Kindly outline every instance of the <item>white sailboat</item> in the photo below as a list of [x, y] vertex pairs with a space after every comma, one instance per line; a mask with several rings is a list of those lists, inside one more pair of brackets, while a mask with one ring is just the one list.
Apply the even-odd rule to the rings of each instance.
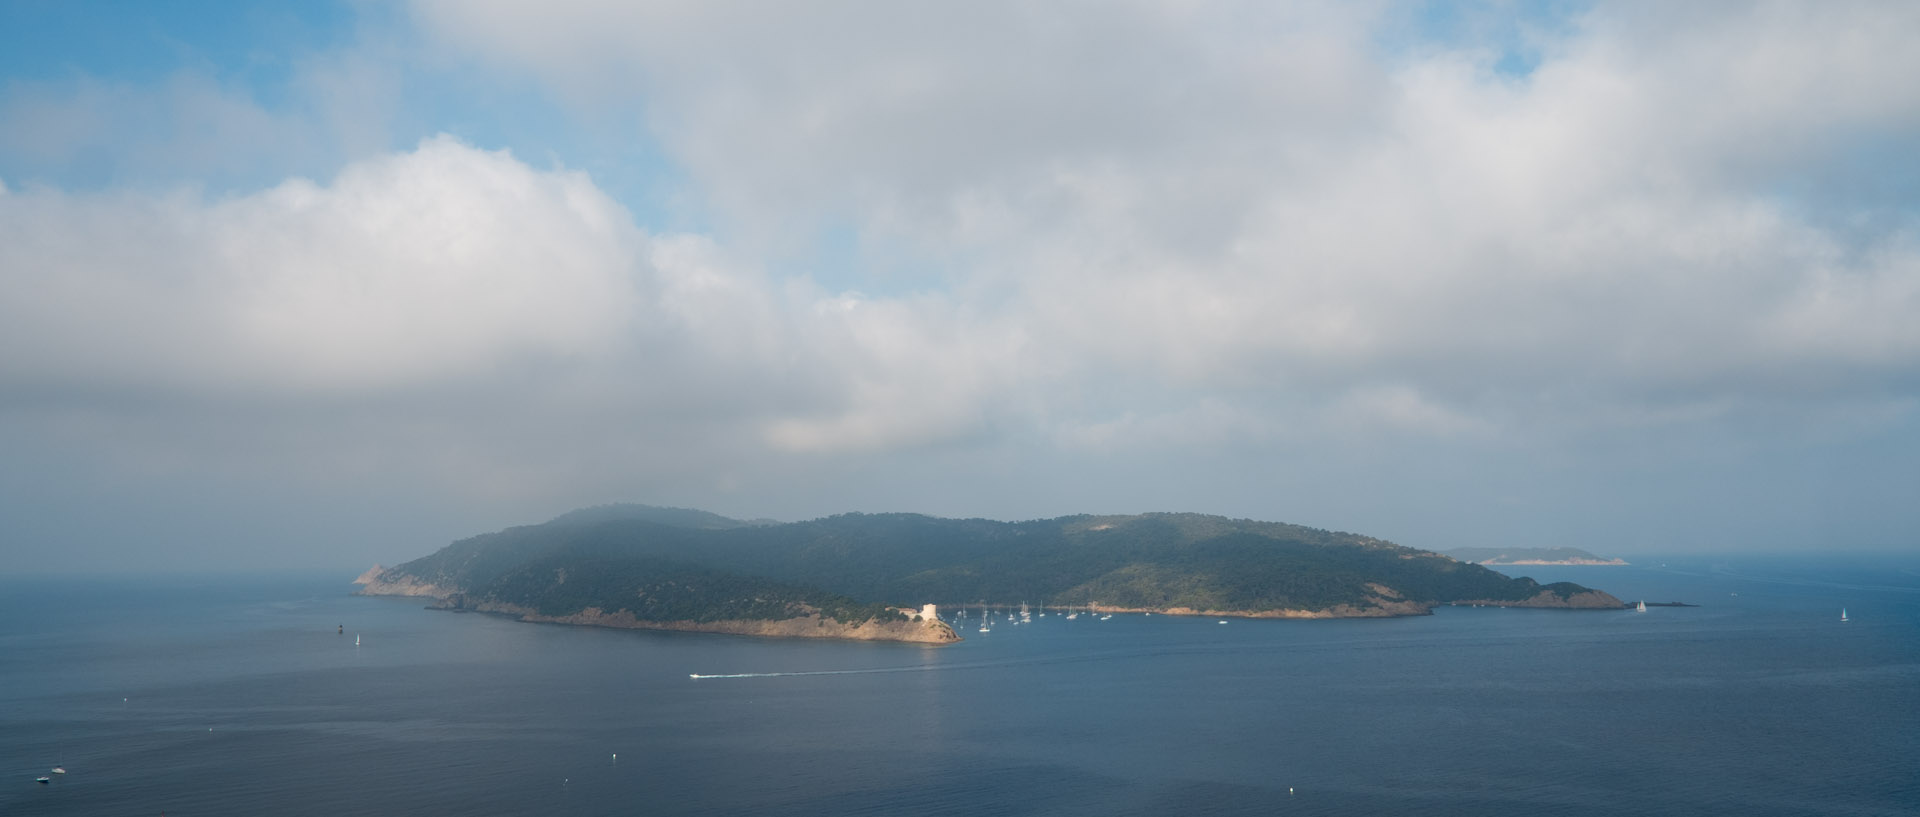
[[1850, 621], [1846, 610], [1844, 606], [1840, 617], [1840, 621], [1845, 622]]
[[1638, 612], [1643, 613], [1647, 611], [1647, 608], [1643, 600], [1638, 602], [1635, 609], [1637, 613]]

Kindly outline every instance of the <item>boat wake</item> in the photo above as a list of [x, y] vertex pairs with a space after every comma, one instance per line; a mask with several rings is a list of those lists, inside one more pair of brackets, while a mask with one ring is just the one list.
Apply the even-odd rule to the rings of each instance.
[[843, 670], [716, 674], [705, 674], [691, 673], [688, 678], [696, 680], [824, 676], [855, 675], [912, 672], [920, 672], [955, 668], [941, 665], [916, 666]]

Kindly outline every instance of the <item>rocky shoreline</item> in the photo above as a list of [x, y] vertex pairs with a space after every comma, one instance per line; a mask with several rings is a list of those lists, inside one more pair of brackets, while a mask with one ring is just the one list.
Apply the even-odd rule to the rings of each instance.
[[[1371, 606], [1340, 605], [1322, 610], [1289, 609], [1275, 610], [1198, 610], [1186, 607], [1163, 608], [1140, 608], [1093, 604], [1089, 608], [1096, 613], [1147, 613], [1167, 615], [1224, 618], [1285, 619], [1385, 618], [1430, 615], [1437, 604], [1429, 604], [1401, 599], [1376, 598]], [[1551, 592], [1544, 591], [1531, 598], [1522, 600], [1471, 600], [1448, 602], [1450, 606], [1515, 607], [1513, 608], [1604, 610], [1631, 606], [1602, 591], [1592, 590], [1563, 598]]]
[[429, 607], [460, 612], [478, 612], [508, 616], [524, 622], [612, 628], [706, 633], [786, 638], [824, 638], [844, 640], [901, 642], [939, 645], [961, 641], [960, 637], [947, 623], [908, 620], [884, 621], [874, 620], [852, 624], [814, 615], [778, 620], [666, 621], [640, 620], [627, 610], [608, 612], [594, 606], [570, 615], [549, 615], [521, 606], [492, 602], [469, 602], [457, 595]]
[[[853, 625], [814, 613], [782, 620], [656, 621], [639, 619], [629, 610], [608, 611], [596, 606], [566, 615], [544, 614], [533, 608], [489, 600], [469, 598], [461, 589], [441, 586], [377, 564], [354, 581], [362, 586], [359, 595], [431, 598], [430, 609], [503, 615], [531, 623], [791, 638], [821, 638], [945, 645], [963, 640], [950, 625], [937, 619], [923, 620], [913, 611], [901, 610], [902, 616], [894, 621], [871, 620]], [[1371, 583], [1365, 605], [1344, 604], [1322, 609], [1223, 610], [1186, 607], [1157, 608], [1091, 604], [1086, 608], [1095, 613], [1148, 614], [1221, 618], [1296, 619], [1382, 618], [1430, 615], [1438, 604], [1405, 599], [1394, 589]], [[1480, 599], [1443, 602], [1452, 606], [1514, 607], [1519, 608], [1616, 610], [1632, 606], [1603, 591], [1591, 590], [1564, 596], [1546, 590], [1523, 600]]]
[[[783, 638], [817, 638], [935, 644], [948, 644], [964, 640], [944, 621], [865, 622], [856, 626], [815, 615], [780, 620], [674, 621], [648, 621], [635, 618], [629, 611], [606, 612], [596, 606], [570, 615], [547, 615], [526, 607], [495, 602], [469, 601], [457, 592], [442, 596], [423, 591], [433, 585], [387, 582], [377, 587], [399, 592], [360, 591], [361, 595], [433, 598], [428, 609], [501, 615], [525, 622], [613, 628], [725, 634]], [[1367, 607], [1343, 605], [1321, 610], [1292, 609], [1274, 610], [1198, 610], [1186, 607], [1142, 608], [1095, 604], [1084, 609], [1103, 614], [1143, 614], [1212, 618], [1315, 620], [1402, 617], [1432, 615], [1434, 605], [1400, 600]], [[1448, 602], [1449, 606], [1507, 607], [1543, 609], [1620, 609], [1633, 607], [1598, 590], [1562, 599], [1548, 592], [1524, 601], [1490, 600]]]
[[871, 620], [853, 625], [816, 614], [779, 620], [663, 621], [640, 620], [627, 610], [608, 612], [594, 606], [570, 615], [546, 615], [528, 607], [468, 598], [459, 588], [445, 588], [377, 565], [354, 580], [363, 586], [358, 595], [427, 598], [434, 600], [429, 609], [483, 613], [506, 616], [527, 622], [601, 627], [792, 638], [825, 638], [846, 640], [899, 642], [941, 645], [958, 642], [962, 639], [946, 622], [921, 620], [910, 612], [895, 621]]
[[1289, 609], [1252, 611], [1242, 610], [1198, 610], [1187, 607], [1161, 608], [1137, 608], [1092, 604], [1092, 612], [1103, 613], [1138, 614], [1142, 613], [1166, 615], [1223, 618], [1280, 619], [1380, 618], [1431, 615], [1431, 607], [1411, 602], [1400, 601], [1373, 607], [1359, 607], [1351, 605], [1342, 605], [1322, 610]]

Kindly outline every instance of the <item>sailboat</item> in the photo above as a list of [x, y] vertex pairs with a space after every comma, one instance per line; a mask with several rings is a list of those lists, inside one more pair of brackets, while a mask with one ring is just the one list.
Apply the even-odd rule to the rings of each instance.
[[1636, 606], [1636, 612], [1643, 613], [1647, 611], [1647, 608], [1643, 600], [1638, 602]]
[[356, 634], [355, 647], [360, 646], [361, 642], [359, 634]]
[[1840, 621], [1845, 622], [1850, 621], [1846, 610], [1844, 606], [1840, 617]]

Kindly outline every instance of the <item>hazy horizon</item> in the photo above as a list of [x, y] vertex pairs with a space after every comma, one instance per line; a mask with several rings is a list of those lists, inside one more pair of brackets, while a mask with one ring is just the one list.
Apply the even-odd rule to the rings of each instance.
[[[497, 532], [506, 528], [550, 522], [550, 517], [514, 523], [499, 529], [470, 531], [437, 543], [422, 544], [421, 549], [359, 565], [343, 562], [264, 565], [205, 565], [130, 569], [62, 568], [56, 565], [28, 565], [13, 574], [21, 577], [130, 579], [155, 576], [230, 575], [310, 575], [322, 573], [338, 574], [343, 585], [368, 568], [377, 565], [391, 567], [426, 556], [463, 539]], [[1890, 548], [1813, 546], [1801, 547], [1732, 549], [1708, 551], [1592, 551], [1596, 556], [1625, 559], [1629, 566], [1648, 568], [1665, 567], [1668, 559], [1676, 561], [1731, 559], [1745, 562], [1815, 558], [1835, 562], [1884, 567], [1905, 560], [1920, 560], [1920, 552]], [[1496, 571], [1523, 577], [1530, 568], [1573, 569], [1593, 569], [1593, 584], [1604, 589], [1607, 568], [1615, 565], [1537, 565], [1512, 564], [1488, 566]], [[825, 517], [786, 520], [762, 518], [732, 517], [738, 520], [783, 524], [812, 521]], [[1402, 542], [1392, 543], [1441, 553], [1478, 546], [1435, 548]], [[1042, 519], [993, 519], [989, 517], [971, 517], [1006, 522], [1038, 521]], [[1290, 520], [1253, 518], [1257, 521], [1301, 524]], [[1363, 531], [1333, 530], [1337, 533], [1367, 534]], [[1086, 514], [1094, 516], [1122, 516], [1139, 514]], [[1505, 549], [1532, 548], [1527, 545], [1508, 545]], [[1145, 513], [1181, 513], [1176, 511], [1154, 511]]]
[[1920, 52], [1920, 6], [1901, 2], [1656, 4], [1628, 2], [820, 5], [349, 0], [311, 3], [6, 3], [0, 25], [24, 35], [0, 56], [0, 552], [14, 574], [352, 567], [414, 559], [457, 539], [616, 501], [793, 521], [859, 510], [1010, 520], [1177, 510], [1362, 533], [1420, 549], [1572, 546], [1601, 554], [1920, 553], [1920, 504], [1911, 500], [1920, 447]]

